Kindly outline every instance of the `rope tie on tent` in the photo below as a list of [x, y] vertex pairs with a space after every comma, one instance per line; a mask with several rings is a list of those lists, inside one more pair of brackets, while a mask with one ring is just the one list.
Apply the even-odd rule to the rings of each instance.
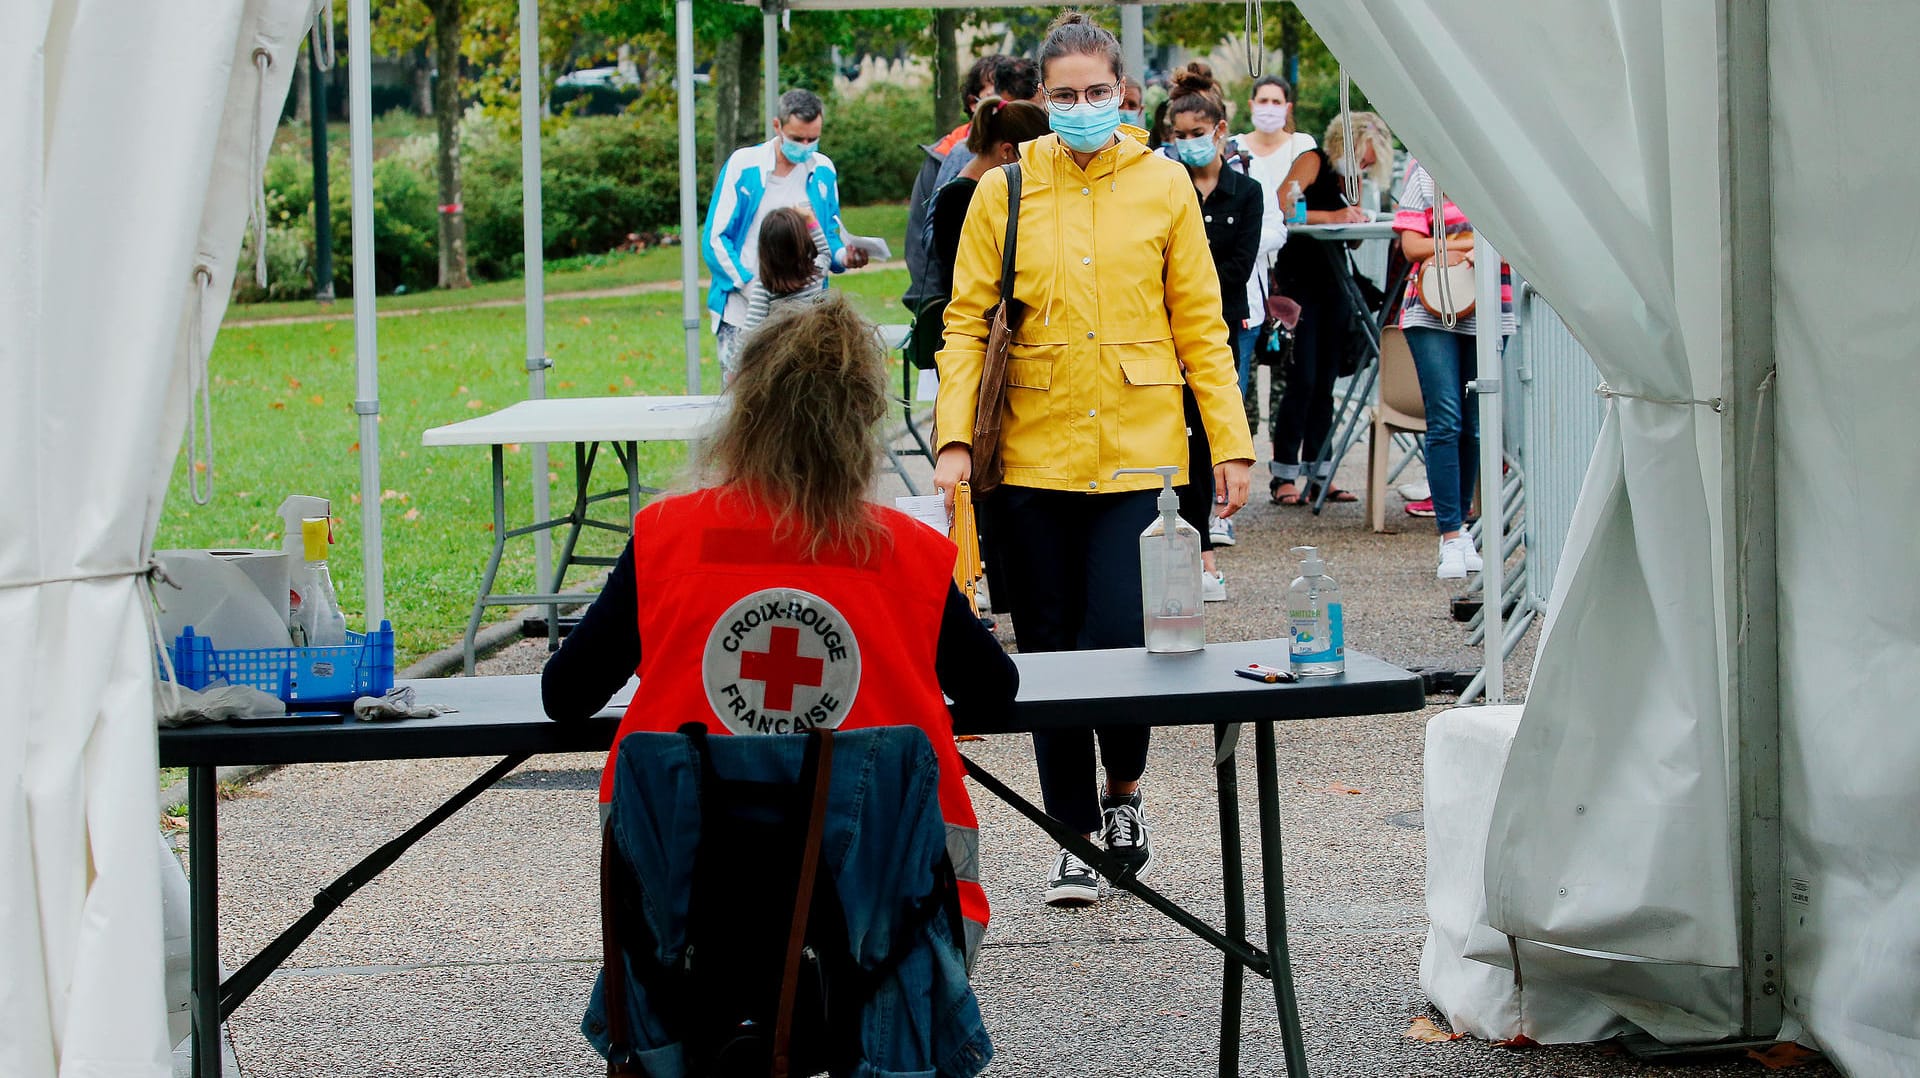
[[1256, 79], [1263, 77], [1265, 69], [1264, 22], [1262, 0], [1245, 0], [1244, 30], [1246, 38], [1249, 78]]
[[268, 225], [267, 219], [265, 177], [267, 154], [263, 149], [260, 129], [262, 122], [266, 121], [270, 105], [268, 99], [268, 73], [272, 65], [272, 56], [265, 47], [256, 47], [251, 54], [257, 73], [257, 106], [251, 129], [252, 134], [249, 161], [254, 229], [256, 283], [263, 289], [268, 285], [268, 268], [266, 248]]
[[1362, 178], [1356, 165], [1359, 156], [1355, 143], [1350, 99], [1351, 79], [1341, 65], [1339, 77], [1339, 104], [1343, 138], [1343, 193], [1349, 206], [1359, 206], [1363, 195]]
[[315, 65], [322, 72], [330, 71], [335, 64], [336, 53], [333, 24], [333, 9], [332, 0], [325, 0], [317, 10], [311, 32], [310, 46]]
[[145, 565], [137, 568], [125, 568], [68, 574], [17, 581], [0, 581], [0, 591], [35, 587], [57, 583], [71, 583], [130, 577], [142, 578], [147, 590], [146, 600], [141, 604], [151, 643], [158, 652], [166, 675], [164, 679], [169, 695], [169, 712], [177, 712], [180, 707], [178, 675], [169, 649], [163, 645], [158, 614], [166, 609], [160, 599], [159, 586], [164, 584], [180, 591], [181, 586], [169, 576], [161, 564], [150, 555]]
[[[1763, 427], [1760, 421], [1760, 414], [1768, 404], [1778, 367], [1770, 367], [1755, 391], [1755, 409], [1753, 437], [1748, 457], [1748, 474], [1752, 474], [1762, 449], [1762, 435]], [[1742, 507], [1742, 519], [1739, 560], [1742, 565], [1749, 564], [1749, 550], [1753, 526], [1754, 515], [1749, 494], [1748, 504]], [[1742, 615], [1737, 634], [1737, 641], [1741, 646], [1746, 643], [1751, 619], [1750, 612], [1742, 603]]]
[[1435, 181], [1433, 185], [1433, 219], [1432, 228], [1435, 245], [1433, 264], [1441, 269], [1434, 278], [1437, 287], [1441, 322], [1444, 328], [1452, 330], [1458, 326], [1459, 318], [1451, 290], [1450, 276], [1443, 269], [1448, 266], [1447, 231], [1444, 208], [1447, 198]]
[[[1630, 399], [1652, 403], [1676, 406], [1703, 406], [1709, 408], [1716, 413], [1724, 413], [1725, 403], [1724, 398], [1718, 397], [1708, 399], [1686, 398], [1668, 398], [1639, 394], [1618, 390], [1603, 380], [1595, 389], [1596, 395], [1606, 399]], [[1773, 377], [1770, 372], [1765, 383], [1770, 383]], [[1766, 384], [1762, 385], [1761, 393], [1766, 392]]]
[[[188, 470], [190, 496], [196, 505], [206, 505], [211, 501], [214, 490], [214, 446], [210, 391], [210, 359], [203, 345], [202, 334], [206, 294], [213, 277], [210, 267], [203, 264], [195, 268], [195, 301], [188, 325]], [[201, 484], [201, 471], [205, 473], [204, 493]]]

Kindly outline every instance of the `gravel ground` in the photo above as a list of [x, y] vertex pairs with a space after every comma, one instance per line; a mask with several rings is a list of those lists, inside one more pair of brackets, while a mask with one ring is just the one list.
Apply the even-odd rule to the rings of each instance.
[[[445, 824], [336, 914], [230, 1020], [242, 1074], [286, 1076], [582, 1075], [598, 1064], [576, 1027], [597, 963], [595, 792], [600, 756], [538, 757]], [[1446, 700], [1416, 714], [1294, 723], [1279, 728], [1290, 937], [1310, 1060], [1326, 1076], [1450, 1076], [1751, 1075], [1761, 1068], [1740, 1060], [1672, 1067], [1641, 1064], [1608, 1045], [1503, 1050], [1469, 1039], [1429, 1045], [1402, 1036], [1412, 1017], [1431, 1013], [1417, 985], [1424, 918], [1424, 840], [1419, 828], [1422, 730]], [[1077, 913], [1047, 909], [1037, 897], [1052, 851], [1041, 833], [991, 797], [981, 796], [984, 878], [995, 916], [975, 981], [1003, 1075], [1214, 1074], [1219, 1004], [1219, 957], [1128, 895]], [[291, 766], [267, 776], [222, 809], [222, 958], [234, 968], [305, 910], [317, 888], [378, 843], [408, 826], [482, 770], [478, 760]], [[1323, 516], [1266, 505], [1263, 475], [1256, 475], [1256, 503], [1242, 516], [1239, 545], [1220, 553], [1232, 599], [1207, 610], [1212, 640], [1281, 636], [1283, 591], [1294, 570], [1286, 547], [1320, 545], [1346, 596], [1348, 645], [1403, 665], [1473, 669], [1479, 658], [1447, 611], [1455, 589], [1432, 578], [1435, 540], [1427, 524], [1390, 509], [1391, 535], [1367, 532], [1363, 505], [1330, 506]], [[1217, 924], [1222, 912], [1209, 732], [1197, 728], [1157, 732], [1145, 789], [1159, 857], [1151, 882]], [[1241, 1073], [1284, 1073], [1267, 982], [1248, 978]], [[1037, 799], [1027, 739], [1004, 737], [968, 744], [968, 753]], [[1249, 751], [1241, 790], [1252, 916], [1258, 925], [1259, 880]], [[483, 673], [533, 672], [544, 659], [544, 641], [526, 641], [489, 658]], [[1507, 665], [1509, 698], [1523, 696], [1536, 628]], [[1363, 447], [1340, 477], [1362, 490]], [[1799, 1073], [1836, 1074], [1822, 1064]]]

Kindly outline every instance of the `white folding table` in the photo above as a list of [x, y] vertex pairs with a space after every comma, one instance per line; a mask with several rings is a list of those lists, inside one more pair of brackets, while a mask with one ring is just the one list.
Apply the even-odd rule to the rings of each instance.
[[[422, 437], [423, 446], [487, 445], [492, 449], [493, 546], [463, 640], [466, 674], [474, 673], [476, 635], [486, 606], [548, 605], [549, 640], [557, 641], [557, 606], [591, 602], [593, 594], [562, 592], [565, 576], [573, 565], [611, 566], [615, 559], [575, 553], [579, 537], [587, 527], [628, 534], [642, 495], [660, 492], [640, 483], [637, 447], [641, 441], [694, 441], [713, 432], [727, 405], [721, 396], [558, 398], [523, 401], [484, 416], [427, 430]], [[574, 497], [569, 512], [510, 529], [506, 522], [504, 452], [509, 444], [570, 443], [575, 447]], [[552, 571], [551, 589], [542, 591], [548, 566], [536, 567], [535, 593], [495, 594], [493, 587], [508, 539], [566, 527], [567, 533]], [[602, 443], [609, 447], [625, 471], [625, 487], [594, 493], [590, 480]], [[594, 504], [625, 494], [628, 514], [618, 522], [595, 519], [590, 511]]]

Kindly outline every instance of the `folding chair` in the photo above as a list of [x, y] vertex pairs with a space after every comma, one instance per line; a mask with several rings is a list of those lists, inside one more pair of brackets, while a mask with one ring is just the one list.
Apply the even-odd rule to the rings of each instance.
[[1367, 494], [1371, 526], [1374, 532], [1384, 532], [1389, 458], [1394, 435], [1400, 432], [1423, 435], [1427, 427], [1416, 369], [1403, 330], [1395, 325], [1382, 330], [1379, 391], [1369, 438], [1369, 466]]

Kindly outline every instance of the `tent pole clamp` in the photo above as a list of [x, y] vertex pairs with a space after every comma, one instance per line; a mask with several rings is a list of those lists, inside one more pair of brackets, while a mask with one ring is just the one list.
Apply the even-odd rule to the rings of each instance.
[[1467, 383], [1468, 388], [1477, 394], [1484, 395], [1498, 395], [1501, 391], [1501, 378], [1474, 378]]
[[358, 415], [379, 415], [379, 403], [377, 399], [356, 399], [353, 403], [353, 411]]
[[526, 370], [530, 373], [539, 373], [550, 369], [554, 366], [552, 360], [542, 354], [541, 356], [529, 356], [526, 361]]

